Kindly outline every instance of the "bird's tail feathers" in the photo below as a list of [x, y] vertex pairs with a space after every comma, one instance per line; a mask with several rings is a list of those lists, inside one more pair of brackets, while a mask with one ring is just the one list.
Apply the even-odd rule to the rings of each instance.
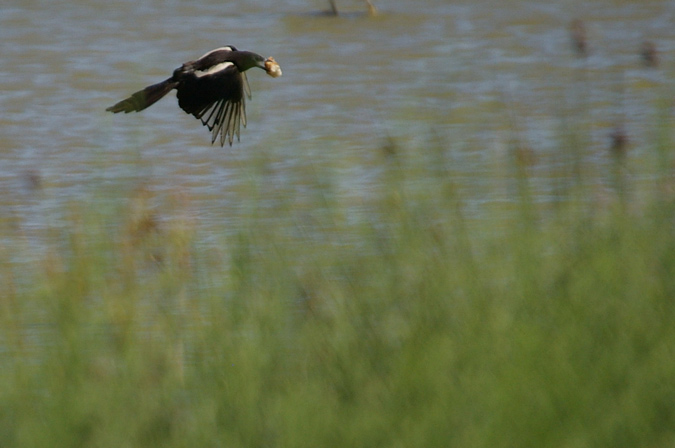
[[169, 79], [147, 87], [133, 94], [127, 98], [106, 109], [108, 111], [115, 113], [123, 112], [128, 113], [134, 111], [140, 111], [150, 106], [158, 101], [162, 98], [178, 85], [178, 82], [174, 81], [173, 78], [169, 78]]

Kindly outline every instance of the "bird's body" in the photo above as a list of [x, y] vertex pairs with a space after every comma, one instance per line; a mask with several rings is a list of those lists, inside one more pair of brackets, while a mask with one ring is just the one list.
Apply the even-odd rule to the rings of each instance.
[[172, 90], [176, 88], [179, 106], [186, 112], [201, 120], [204, 125], [212, 132], [212, 144], [220, 137], [220, 142], [223, 146], [226, 140], [232, 145], [235, 134], [239, 140], [241, 125], [246, 126], [245, 96], [252, 97], [245, 72], [251, 68], [258, 67], [263, 69], [271, 76], [276, 77], [281, 76], [281, 69], [273, 58], [264, 58], [256, 53], [238, 50], [232, 46], [226, 46], [211, 51], [196, 60], [185, 63], [175, 70], [171, 77], [161, 82], [147, 87], [106, 109], [112, 113], [140, 111], [150, 106], [162, 98]]

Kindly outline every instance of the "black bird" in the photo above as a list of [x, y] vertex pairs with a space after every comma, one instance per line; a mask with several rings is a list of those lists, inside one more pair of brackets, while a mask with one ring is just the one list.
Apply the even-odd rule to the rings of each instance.
[[162, 98], [173, 89], [177, 89], [177, 97], [180, 108], [199, 119], [212, 132], [212, 145], [220, 137], [221, 147], [227, 141], [232, 145], [235, 133], [239, 141], [240, 133], [240, 124], [247, 125], [244, 93], [251, 99], [251, 94], [245, 72], [249, 69], [256, 67], [264, 69], [271, 77], [279, 77], [282, 73], [279, 65], [271, 56], [267, 59], [256, 53], [238, 50], [233, 46], [225, 46], [211, 51], [194, 61], [187, 62], [175, 70], [171, 77], [161, 82], [147, 87], [106, 109], [112, 113], [140, 111], [150, 106]]

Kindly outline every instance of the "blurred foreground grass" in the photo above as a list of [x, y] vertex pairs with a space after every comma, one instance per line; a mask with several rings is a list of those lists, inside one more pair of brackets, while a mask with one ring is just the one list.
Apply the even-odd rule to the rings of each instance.
[[[530, 201], [526, 168], [513, 167], [519, 187], [505, 219], [503, 209], [485, 210], [481, 219], [467, 218], [460, 186], [442, 160], [416, 166], [393, 141], [384, 146], [382, 188], [354, 215], [356, 207], [343, 205], [331, 189], [330, 176], [318, 169], [305, 186], [310, 193], [297, 200], [289, 194], [267, 203], [263, 179], [242, 194], [241, 225], [221, 235], [200, 236], [180, 197], [164, 210], [150, 207], [149, 192], [141, 187], [111, 211], [94, 203], [74, 205], [67, 226], [50, 236], [43, 259], [31, 267], [4, 261], [1, 267], [0, 362], [0, 447], [264, 447], [450, 447], [669, 447], [675, 444], [675, 205], [670, 164], [654, 179], [653, 187], [634, 201], [622, 193], [602, 205], [586, 198], [584, 182], [571, 182], [560, 205], [546, 210]], [[625, 193], [624, 179], [613, 191]]]

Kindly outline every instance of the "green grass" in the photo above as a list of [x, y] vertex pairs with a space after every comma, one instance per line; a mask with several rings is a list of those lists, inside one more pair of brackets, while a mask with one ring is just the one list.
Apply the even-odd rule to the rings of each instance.
[[667, 168], [639, 196], [613, 195], [603, 204], [585, 199], [587, 183], [571, 181], [564, 200], [552, 207], [530, 202], [527, 171], [513, 169], [518, 184], [512, 205], [487, 204], [478, 218], [467, 213], [463, 190], [450, 169], [430, 156], [427, 165], [389, 142], [380, 187], [360, 208], [341, 200], [326, 169], [314, 166], [305, 179], [313, 196], [270, 198], [256, 176], [238, 213], [239, 225], [206, 239], [178, 199], [161, 209], [149, 206], [147, 190], [130, 191], [122, 205], [96, 207], [94, 203], [74, 204], [66, 226], [47, 237], [45, 256], [33, 265], [2, 262], [0, 281], [0, 447], [536, 447], [672, 447], [675, 443], [675, 200], [667, 185], [673, 180]]

